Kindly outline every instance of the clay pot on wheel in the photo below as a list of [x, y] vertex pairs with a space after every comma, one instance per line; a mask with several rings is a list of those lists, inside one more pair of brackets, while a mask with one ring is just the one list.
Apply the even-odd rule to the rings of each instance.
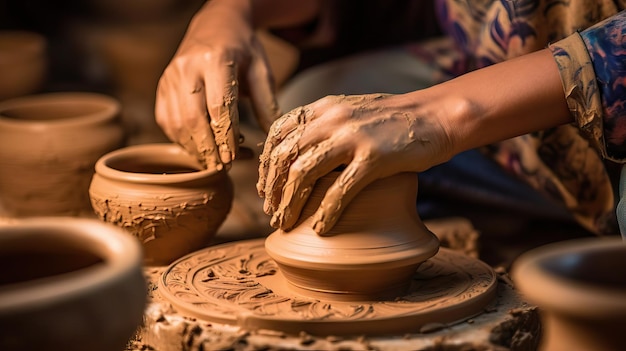
[[551, 244], [526, 252], [515, 261], [511, 273], [517, 287], [529, 301], [537, 305], [541, 313], [544, 332], [540, 349], [547, 351], [575, 351], [580, 350], [615, 351], [624, 349], [624, 333], [626, 326], [626, 245], [620, 237], [579, 239]]
[[34, 32], [24, 31], [2, 30], [0, 34], [0, 101], [7, 99], [30, 94], [38, 92], [42, 87], [46, 78], [48, 62], [46, 50], [47, 42], [43, 36]]
[[176, 144], [145, 144], [132, 146], [120, 149], [103, 156], [95, 166], [96, 172], [91, 183], [89, 192], [93, 209], [100, 219], [117, 225], [125, 229], [137, 238], [144, 246], [145, 265], [166, 265], [186, 254], [204, 247], [208, 245], [229, 212], [233, 198], [233, 186], [226, 173], [203, 169], [196, 159]]
[[123, 142], [123, 131], [118, 118], [120, 107], [116, 99], [100, 94], [71, 92], [34, 95], [11, 99], [0, 103], [0, 205], [7, 214], [14, 216], [73, 215], [91, 212], [88, 191], [95, 163], [104, 154], [122, 146]]
[[25, 351], [30, 350], [101, 351], [122, 350], [141, 324], [147, 295], [146, 286], [141, 265], [141, 246], [120, 229], [93, 219], [51, 218], [33, 218], [20, 221], [13, 225], [0, 226], [0, 350]]
[[299, 221], [293, 229], [287, 232], [278, 229], [268, 237], [265, 244], [266, 251], [277, 263], [288, 281], [295, 290], [310, 296], [322, 296], [327, 299], [342, 300], [362, 300], [381, 299], [401, 295], [409, 285], [412, 276], [420, 264], [438, 252], [439, 241], [423, 224], [416, 211], [417, 175], [413, 173], [402, 173], [375, 181], [360, 192], [344, 211], [335, 226], [324, 236], [317, 235], [312, 228], [312, 218], [328, 188], [338, 176], [338, 172], [333, 172], [317, 181]]

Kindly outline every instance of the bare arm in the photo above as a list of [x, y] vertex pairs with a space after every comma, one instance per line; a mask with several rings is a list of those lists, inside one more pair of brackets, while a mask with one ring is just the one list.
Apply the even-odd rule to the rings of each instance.
[[444, 100], [439, 106], [445, 110], [443, 117], [453, 146], [453, 154], [520, 135], [553, 127], [574, 121], [565, 100], [558, 69], [553, 56], [548, 50], [543, 50], [474, 71], [447, 82], [422, 91], [406, 94], [408, 99], [439, 101]]
[[261, 156], [260, 177], [257, 187], [261, 196], [265, 197], [264, 211], [272, 215], [271, 225], [287, 230], [294, 225], [311, 189], [318, 178], [342, 165], [346, 167], [328, 191], [314, 217], [314, 229], [322, 235], [335, 224], [342, 211], [358, 192], [374, 180], [402, 172], [420, 172], [446, 161], [459, 152], [526, 133], [551, 127], [573, 121], [565, 101], [557, 67], [549, 51], [542, 51], [482, 69], [430, 88], [400, 95], [331, 96], [290, 112], [273, 124]]

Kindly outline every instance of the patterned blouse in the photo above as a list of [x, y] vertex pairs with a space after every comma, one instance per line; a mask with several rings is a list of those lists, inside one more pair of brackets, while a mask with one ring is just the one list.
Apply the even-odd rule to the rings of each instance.
[[614, 207], [617, 189], [612, 180], [616, 164], [626, 162], [626, 35], [626, 11], [620, 13], [626, 6], [626, 0], [569, 1], [557, 0], [437, 0], [437, 9], [441, 25], [449, 38], [433, 40], [426, 45], [411, 45], [407, 48], [422, 56], [428, 55], [437, 69], [437, 79], [444, 80], [469, 71], [548, 47], [551, 51], [560, 70], [565, 96], [576, 123], [514, 138], [483, 148], [484, 152], [508, 171], [517, 176], [550, 198], [564, 205], [584, 227], [598, 234], [618, 234]]

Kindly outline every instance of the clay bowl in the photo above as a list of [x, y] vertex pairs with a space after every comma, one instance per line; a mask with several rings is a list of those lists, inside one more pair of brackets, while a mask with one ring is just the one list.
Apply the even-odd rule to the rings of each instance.
[[95, 165], [96, 172], [91, 183], [89, 192], [93, 209], [101, 220], [118, 225], [125, 229], [137, 238], [143, 245], [146, 265], [166, 265], [186, 254], [201, 249], [208, 245], [225, 219], [231, 207], [233, 196], [233, 186], [226, 172], [210, 171], [202, 168], [196, 159], [178, 145], [165, 143], [129, 146], [104, 155]]
[[12, 225], [0, 226], [0, 349], [17, 351], [26, 350], [83, 350], [100, 351], [123, 350], [126, 344], [141, 323], [146, 300], [146, 286], [141, 267], [141, 248], [135, 241], [120, 229], [93, 219], [41, 217], [22, 220]]
[[517, 287], [527, 300], [537, 305], [541, 312], [544, 333], [540, 350], [560, 351], [583, 350], [606, 351], [623, 349], [626, 326], [626, 245], [620, 237], [578, 239], [551, 244], [526, 252], [515, 261], [511, 273]]
[[2, 30], [0, 34], [0, 101], [11, 98], [34, 93], [38, 91], [42, 86], [46, 78], [47, 68], [47, 62], [46, 49], [47, 41], [43, 36], [35, 32]]
[[32, 95], [6, 100], [0, 103], [0, 201], [4, 211], [9, 215], [16, 217], [58, 215], [77, 215], [91, 212], [88, 191], [95, 164], [99, 157], [123, 145], [123, 132], [118, 116], [120, 109], [118, 101], [106, 95], [78, 92], [67, 92]]
[[267, 252], [277, 263], [293, 291], [308, 296], [340, 301], [379, 300], [401, 296], [409, 286], [413, 275], [421, 263], [436, 254], [439, 248], [439, 241], [423, 224], [416, 211], [417, 175], [413, 173], [402, 173], [378, 180], [364, 188], [346, 208], [333, 228], [322, 237], [313, 230], [312, 216], [319, 206], [324, 195], [339, 173], [334, 172], [317, 180], [299, 221], [291, 231], [277, 230], [266, 239], [265, 246]]

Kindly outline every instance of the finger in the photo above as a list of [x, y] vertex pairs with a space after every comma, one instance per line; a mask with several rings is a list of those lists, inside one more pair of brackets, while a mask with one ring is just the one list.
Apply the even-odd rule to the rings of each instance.
[[181, 79], [179, 90], [182, 97], [182, 103], [180, 107], [180, 111], [182, 118], [183, 127], [181, 135], [183, 139], [183, 146], [187, 149], [194, 149], [200, 160], [208, 169], [222, 170], [224, 166], [217, 154], [217, 145], [213, 133], [209, 124], [209, 119], [204, 91], [205, 91], [204, 81], [199, 79], [195, 80]]
[[298, 156], [299, 151], [298, 142], [301, 134], [301, 130], [296, 130], [285, 138], [283, 142], [273, 149], [269, 158], [269, 163], [264, 183], [265, 187], [263, 193], [265, 197], [263, 210], [267, 214], [272, 214], [276, 210], [281, 197], [282, 189], [286, 181], [289, 169], [292, 163]]
[[223, 59], [225, 60], [210, 60], [212, 67], [206, 70], [207, 73], [204, 78], [206, 89], [205, 97], [209, 115], [210, 125], [215, 142], [217, 146], [217, 152], [221, 161], [225, 165], [229, 165], [235, 159], [237, 151], [239, 135], [238, 94], [237, 68], [234, 60]]
[[347, 144], [343, 143], [344, 147], [338, 146], [336, 141], [328, 139], [321, 142], [310, 148], [303, 154], [299, 156], [290, 168], [288, 177], [286, 182], [282, 189], [282, 195], [278, 208], [275, 212], [270, 222], [271, 226], [287, 230], [291, 229], [296, 224], [313, 188], [317, 179], [329, 173], [342, 164], [347, 164], [351, 158], [351, 154], [347, 148]]
[[313, 230], [320, 235], [326, 234], [335, 224], [349, 204], [359, 192], [376, 179], [375, 175], [369, 171], [371, 168], [368, 161], [363, 159], [359, 160], [355, 159], [345, 169], [328, 189], [317, 211], [313, 216]]
[[174, 92], [171, 88], [168, 77], [168, 70], [166, 70], [163, 76], [159, 80], [157, 87], [157, 91], [155, 105], [155, 116], [156, 122], [170, 140], [174, 142], [179, 142], [179, 134], [182, 124], [180, 120], [180, 114], [176, 113], [178, 104], [178, 100], [174, 97]]
[[303, 107], [299, 107], [284, 115], [272, 124], [264, 145], [264, 148], [259, 158], [259, 179], [257, 183], [257, 189], [259, 196], [266, 197], [265, 188], [266, 190], [267, 178], [272, 160], [271, 156], [275, 148], [289, 135], [298, 128], [302, 128], [305, 122], [305, 110]]
[[253, 55], [247, 75], [248, 87], [252, 104], [256, 118], [263, 131], [268, 132], [271, 126], [282, 114], [278, 105], [275, 94], [275, 87], [274, 80], [262, 47], [259, 41], [253, 41]]
[[[157, 100], [155, 106], [155, 111], [157, 122], [171, 140], [178, 143], [198, 159], [203, 166], [212, 169], [218, 169], [222, 168], [221, 164], [214, 155], [216, 147], [208, 126], [206, 104], [203, 94], [203, 84], [201, 80], [188, 77], [185, 73], [175, 68], [171, 68], [161, 77], [157, 91]], [[186, 89], [179, 88], [186, 87]]]

